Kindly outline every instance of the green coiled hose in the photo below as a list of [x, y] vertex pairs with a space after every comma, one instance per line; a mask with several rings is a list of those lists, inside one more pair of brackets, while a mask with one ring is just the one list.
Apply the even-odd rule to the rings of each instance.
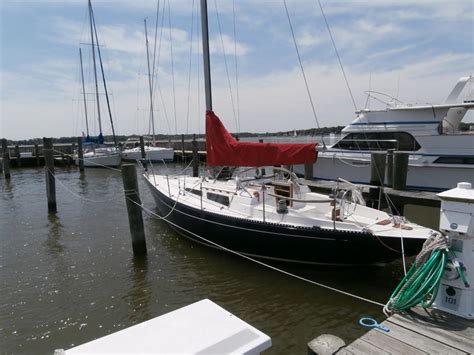
[[[448, 260], [452, 261], [466, 287], [470, 287], [454, 252], [449, 250], [447, 247], [431, 249], [429, 245], [426, 247], [432, 254], [427, 258], [426, 251], [422, 250], [419, 257], [425, 252], [425, 261], [418, 258], [392, 294], [388, 302], [384, 308], [384, 313], [387, 314], [406, 311], [419, 304], [424, 308], [430, 307], [435, 300], [444, 271]], [[425, 243], [423, 250], [427, 244]]]

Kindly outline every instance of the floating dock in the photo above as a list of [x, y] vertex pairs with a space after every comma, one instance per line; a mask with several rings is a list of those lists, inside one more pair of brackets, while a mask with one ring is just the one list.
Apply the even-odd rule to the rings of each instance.
[[461, 354], [471, 354], [474, 350], [474, 322], [445, 312], [434, 309], [428, 311], [417, 307], [412, 311], [403, 315], [395, 314], [380, 324], [390, 329], [388, 332], [375, 328], [345, 347], [339, 350], [336, 354]]

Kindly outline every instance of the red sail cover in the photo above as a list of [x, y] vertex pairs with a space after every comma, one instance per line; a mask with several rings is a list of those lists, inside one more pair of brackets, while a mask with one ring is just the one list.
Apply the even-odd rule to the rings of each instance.
[[305, 164], [315, 163], [317, 155], [315, 143], [307, 144], [285, 144], [265, 143], [243, 142], [237, 141], [226, 129], [218, 117], [211, 111], [206, 111], [206, 134], [207, 166], [241, 166], [252, 167], [278, 165]]

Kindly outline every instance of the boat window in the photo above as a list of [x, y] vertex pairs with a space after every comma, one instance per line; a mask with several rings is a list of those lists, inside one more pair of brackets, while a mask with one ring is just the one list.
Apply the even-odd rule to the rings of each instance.
[[473, 157], [472, 157], [452, 156], [454, 157], [440, 157], [435, 160], [434, 163], [443, 164], [470, 164], [474, 165], [474, 157]]
[[207, 195], [207, 199], [208, 199], [226, 206], [228, 206], [230, 205], [230, 201], [228, 196], [226, 196], [219, 194], [211, 192], [208, 192]]
[[334, 148], [337, 148], [353, 150], [382, 150], [393, 149], [405, 151], [415, 151], [420, 149], [420, 145], [411, 134], [404, 132], [369, 132], [365, 133], [351, 133], [346, 136], [337, 143], [335, 144]]
[[202, 196], [202, 191], [197, 189], [186, 188], [184, 189], [188, 192], [190, 192], [196, 195], [201, 196]]

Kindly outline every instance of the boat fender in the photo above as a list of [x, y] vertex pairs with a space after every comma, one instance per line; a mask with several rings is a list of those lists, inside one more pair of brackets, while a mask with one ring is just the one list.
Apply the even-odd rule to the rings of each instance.
[[257, 197], [257, 202], [260, 202], [260, 193], [258, 191], [254, 191], [256, 192], [253, 192], [253, 195], [256, 199]]

